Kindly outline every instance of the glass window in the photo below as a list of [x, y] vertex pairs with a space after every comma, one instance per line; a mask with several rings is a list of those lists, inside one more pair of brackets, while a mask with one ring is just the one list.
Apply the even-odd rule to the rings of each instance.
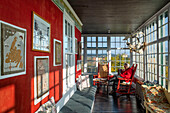
[[92, 42], [96, 42], [96, 37], [92, 37]]
[[102, 37], [98, 37], [98, 42], [102, 42]]
[[159, 38], [162, 38], [168, 36], [168, 11], [165, 11], [164, 13], [159, 16], [159, 23], [158, 21], [159, 25], [158, 24], [159, 27]]
[[73, 32], [74, 30], [73, 25], [74, 25], [68, 18], [64, 18], [66, 19], [63, 22], [64, 26], [63, 24], [64, 27], [65, 25], [64, 32], [65, 30], [63, 43], [64, 45], [64, 55], [63, 53], [64, 58], [63, 60], [64, 64], [63, 65], [65, 69], [64, 72], [65, 73], [67, 74], [63, 75], [67, 78], [63, 79], [63, 94], [67, 93], [66, 92], [70, 87], [70, 86], [74, 85], [73, 81], [76, 79], [74, 78], [75, 72], [75, 48], [73, 48], [75, 45], [76, 40], [73, 34], [74, 34]]
[[126, 37], [111, 37], [110, 46], [111, 44], [111, 72], [113, 73], [117, 73], [118, 71], [118, 69], [122, 68], [122, 70], [125, 62], [130, 64], [130, 51], [126, 45], [127, 40], [122, 40]]
[[81, 72], [84, 72], [84, 37], [81, 37], [82, 50], [81, 53]]

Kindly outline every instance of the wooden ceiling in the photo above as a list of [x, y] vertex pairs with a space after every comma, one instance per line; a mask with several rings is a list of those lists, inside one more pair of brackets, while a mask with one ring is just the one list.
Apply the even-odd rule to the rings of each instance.
[[170, 0], [68, 0], [68, 1], [79, 17], [83, 24], [83, 29], [82, 33], [85, 34], [104, 34], [108, 33], [109, 28], [110, 29], [110, 33], [122, 34], [126, 33], [130, 33], [136, 29], [143, 23], [158, 11], [170, 1]]

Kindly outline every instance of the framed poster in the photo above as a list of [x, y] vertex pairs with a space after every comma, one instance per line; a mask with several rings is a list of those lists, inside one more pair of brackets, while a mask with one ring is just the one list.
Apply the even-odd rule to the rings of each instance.
[[15, 76], [20, 75], [26, 74], [26, 29], [21, 28], [5, 22], [1, 21], [0, 22], [0, 43], [1, 41], [0, 48], [0, 63], [1, 61], [0, 69], [0, 79], [2, 79]]
[[34, 12], [33, 11], [32, 30], [32, 50], [37, 51], [46, 52], [50, 52], [50, 45], [51, 27], [50, 23], [49, 23], [37, 14]]
[[77, 71], [81, 70], [81, 60], [77, 60]]
[[75, 39], [75, 54], [78, 54], [78, 42], [76, 38]]
[[61, 41], [54, 39], [54, 53], [53, 51], [54, 54], [53, 59], [54, 57], [53, 62], [54, 66], [58, 66], [61, 65], [61, 59], [62, 61], [61, 57], [62, 58], [61, 54], [62, 44], [61, 46]]
[[34, 94], [35, 98], [34, 103], [36, 104], [46, 97], [48, 94], [49, 96], [49, 56], [35, 56], [34, 59]]
[[82, 48], [80, 40], [78, 43], [78, 59], [82, 58], [81, 57], [81, 50]]

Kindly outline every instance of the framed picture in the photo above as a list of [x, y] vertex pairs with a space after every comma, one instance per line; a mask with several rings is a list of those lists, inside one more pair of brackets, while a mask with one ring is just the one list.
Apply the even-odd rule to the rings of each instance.
[[82, 58], [81, 57], [81, 50], [82, 48], [80, 40], [78, 43], [78, 59]]
[[26, 74], [26, 29], [21, 28], [5, 22], [1, 21], [0, 22], [0, 43], [1, 41], [0, 48], [0, 63], [1, 61], [0, 69], [0, 79], [2, 79], [15, 76], [20, 75]]
[[76, 38], [75, 39], [75, 54], [78, 54], [78, 42]]
[[77, 60], [77, 71], [81, 70], [81, 60]]
[[35, 98], [34, 103], [36, 104], [46, 97], [48, 94], [49, 96], [49, 56], [35, 56], [34, 59], [34, 94]]
[[61, 56], [62, 58], [61, 53], [62, 46], [61, 45], [61, 41], [54, 39], [54, 53], [53, 51], [54, 54], [53, 59], [54, 57], [53, 62], [54, 66], [58, 66], [61, 65], [61, 59], [62, 61]]
[[33, 14], [33, 18], [32, 23], [33, 21], [32, 25], [33, 29], [32, 27], [32, 50], [37, 51], [46, 52], [50, 52], [50, 45], [51, 27], [50, 23], [49, 23], [37, 14], [34, 11]]

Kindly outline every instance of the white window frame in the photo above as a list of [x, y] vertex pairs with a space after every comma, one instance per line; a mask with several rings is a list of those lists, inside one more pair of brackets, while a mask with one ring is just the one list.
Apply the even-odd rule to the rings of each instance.
[[[70, 93], [68, 91], [75, 86], [75, 48], [74, 50], [75, 46], [75, 23], [66, 11], [64, 9], [63, 18], [63, 97], [66, 93]], [[65, 43], [66, 39], [65, 41], [66, 34], [65, 36], [65, 20], [70, 23], [71, 26], [72, 24], [72, 39], [73, 37], [72, 42], [72, 44], [73, 52], [67, 52], [67, 54], [71, 54], [72, 56], [73, 61], [72, 59], [71, 62], [73, 65], [72, 69], [71, 70], [73, 71], [73, 75], [68, 77], [69, 83], [67, 87], [66, 84], [66, 78], [65, 80], [66, 76], [66, 56], [65, 45], [66, 47]]]

